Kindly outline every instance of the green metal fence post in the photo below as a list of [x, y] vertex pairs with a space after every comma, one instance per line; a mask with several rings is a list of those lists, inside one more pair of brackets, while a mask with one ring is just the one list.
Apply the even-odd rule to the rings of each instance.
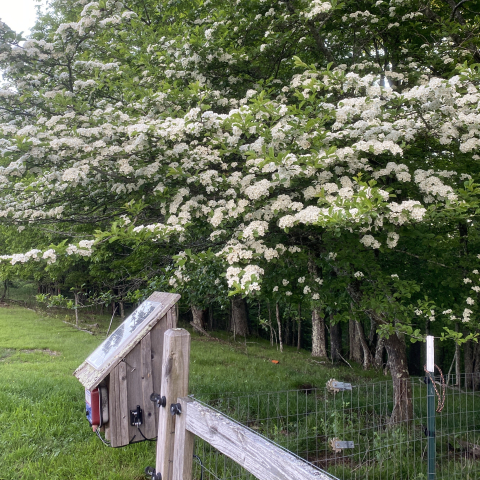
[[427, 479], [430, 480], [435, 480], [436, 473], [435, 472], [436, 453], [435, 438], [435, 393], [433, 381], [434, 377], [434, 336], [427, 336], [427, 371], [431, 374], [427, 376], [427, 420], [428, 456]]

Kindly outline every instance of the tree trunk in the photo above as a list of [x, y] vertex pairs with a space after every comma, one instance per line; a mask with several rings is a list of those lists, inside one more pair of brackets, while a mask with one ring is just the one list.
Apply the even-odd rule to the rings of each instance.
[[378, 336], [376, 332], [377, 328], [377, 324], [373, 318], [370, 318], [370, 328], [368, 341], [371, 348], [373, 349], [373, 345], [374, 346]]
[[[472, 383], [473, 377], [473, 352], [472, 343], [473, 342], [469, 341], [464, 344], [464, 354], [465, 376], [465, 387], [467, 390], [473, 388], [473, 381]], [[464, 330], [464, 337], [469, 333]]]
[[394, 405], [390, 420], [391, 425], [403, 422], [410, 422], [413, 417], [413, 412], [412, 393], [406, 353], [406, 348], [404, 343], [396, 334], [392, 334], [389, 338], [385, 339], [385, 345], [388, 355], [388, 361], [392, 377], [393, 385]]
[[[455, 343], [455, 370], [456, 378], [455, 385], [460, 387], [461, 383], [461, 366], [460, 349], [460, 345], [457, 343]], [[455, 324], [455, 332], [459, 332], [459, 326], [457, 322]]]
[[375, 351], [374, 364], [375, 368], [382, 369], [383, 369], [384, 364], [383, 360], [383, 356], [385, 348], [385, 340], [384, 338], [379, 336], [378, 339]]
[[246, 302], [241, 296], [237, 296], [232, 299], [232, 330], [235, 335], [248, 336], [248, 326], [247, 315]]
[[119, 301], [120, 311], [120, 315], [122, 320], [126, 319], [125, 318], [124, 302], [121, 300]]
[[278, 329], [279, 344], [280, 348], [280, 352], [283, 352], [282, 333], [280, 316], [279, 305], [277, 301], [276, 304], [276, 317]]
[[353, 319], [349, 319], [349, 342], [350, 350], [349, 359], [361, 364], [363, 359], [362, 352], [362, 348], [360, 342], [359, 336], [357, 334], [357, 328], [356, 324], [357, 322]]
[[4, 285], [4, 290], [2, 296], [0, 300], [2, 302], [4, 301], [7, 295], [8, 284], [8, 280], [6, 278], [3, 283]]
[[300, 351], [301, 345], [301, 304], [299, 304], [298, 307], [298, 315], [297, 334], [297, 351]]
[[477, 392], [480, 388], [480, 347], [479, 343], [475, 343], [474, 353], [475, 351], [474, 359], [473, 380], [473, 389]]
[[270, 331], [270, 343], [273, 348], [273, 328], [271, 318], [271, 310], [269, 302], [268, 304], [268, 324]]
[[286, 318], [284, 323], [285, 325], [285, 336], [284, 341], [285, 345], [291, 345], [290, 336], [290, 319], [288, 318]]
[[[465, 385], [466, 389], [478, 390], [480, 387], [480, 347], [479, 343], [474, 343], [470, 341], [464, 344], [465, 375]], [[464, 335], [468, 335], [468, 332], [464, 330]]]
[[209, 311], [208, 328], [211, 332], [213, 329], [213, 308], [211, 305], [208, 310]]
[[361, 323], [355, 320], [356, 330], [362, 352], [363, 361], [362, 359], [363, 367], [364, 371], [365, 370], [369, 369], [372, 363], [372, 356], [367, 344], [363, 327]]
[[79, 322], [78, 308], [79, 302], [79, 294], [78, 292], [74, 292], [75, 306], [75, 315], [76, 325], [78, 328]]
[[332, 324], [333, 316], [332, 314], [330, 318], [331, 323], [330, 328], [331, 353], [331, 358], [332, 362], [337, 362], [341, 360], [341, 328], [339, 323]]
[[314, 308], [312, 312], [312, 357], [323, 357], [327, 358], [326, 340], [325, 333], [325, 322], [323, 318], [319, 309]]
[[192, 315], [193, 319], [191, 323], [194, 329], [199, 332], [205, 331], [205, 326], [206, 310], [192, 305], [191, 307]]

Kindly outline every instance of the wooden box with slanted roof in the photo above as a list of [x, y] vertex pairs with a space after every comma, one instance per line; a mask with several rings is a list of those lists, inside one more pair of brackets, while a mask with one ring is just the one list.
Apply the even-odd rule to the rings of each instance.
[[[98, 387], [106, 387], [108, 394], [108, 418], [105, 422], [105, 438], [110, 441], [112, 447], [118, 447], [156, 437], [158, 426], [158, 409], [150, 397], [152, 393], [160, 394], [164, 334], [166, 330], [177, 327], [177, 303], [180, 298], [178, 294], [155, 292], [138, 307], [77, 369], [74, 374], [85, 388], [88, 394]], [[141, 425], [133, 425], [131, 411], [137, 411], [139, 406], [141, 410]]]

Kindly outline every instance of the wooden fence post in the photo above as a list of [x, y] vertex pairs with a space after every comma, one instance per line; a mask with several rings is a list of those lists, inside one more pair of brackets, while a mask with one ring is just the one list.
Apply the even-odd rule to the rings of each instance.
[[190, 352], [190, 334], [184, 329], [177, 328], [167, 330], [164, 335], [164, 345], [162, 367], [162, 378], [160, 395], [166, 397], [166, 407], [160, 407], [159, 414], [156, 461], [156, 472], [161, 474], [163, 480], [173, 480], [173, 470], [175, 435], [175, 426], [178, 415], [171, 415], [170, 410], [171, 404], [176, 404], [179, 397], [184, 397], [188, 395], [189, 360]]
[[173, 480], [192, 480], [193, 470], [194, 434], [186, 429], [188, 410], [188, 405], [194, 401], [190, 398], [186, 397], [187, 398], [178, 398], [178, 402], [181, 407], [181, 414], [177, 416], [176, 422], [175, 435], [174, 461], [173, 476]]

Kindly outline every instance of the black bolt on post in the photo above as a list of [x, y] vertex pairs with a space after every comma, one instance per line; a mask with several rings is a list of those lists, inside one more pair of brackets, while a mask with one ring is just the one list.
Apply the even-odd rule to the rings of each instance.
[[162, 478], [161, 474], [156, 472], [155, 469], [155, 468], [149, 466], [145, 468], [145, 473], [149, 478], [150, 476], [150, 480], [162, 480]]
[[166, 397], [155, 393], [153, 393], [150, 395], [150, 399], [151, 401], [156, 403], [157, 405], [157, 407], [166, 407]]
[[172, 416], [176, 415], [180, 415], [181, 413], [181, 404], [179, 403], [175, 403], [177, 404], [171, 404], [170, 408], [170, 412]]
[[428, 443], [427, 447], [428, 455], [427, 480], [435, 480], [436, 475], [435, 470], [436, 455], [435, 436], [435, 391], [433, 382], [434, 380], [434, 370], [435, 366], [434, 361], [434, 336], [427, 336], [427, 363], [426, 368], [428, 373], [427, 376], [427, 438]]

